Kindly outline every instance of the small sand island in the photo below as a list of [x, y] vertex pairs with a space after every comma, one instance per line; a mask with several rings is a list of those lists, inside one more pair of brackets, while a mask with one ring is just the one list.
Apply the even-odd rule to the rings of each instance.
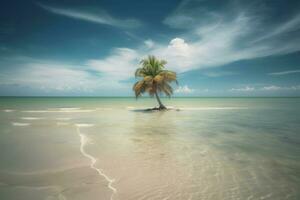
[[149, 55], [146, 59], [142, 59], [139, 63], [143, 66], [136, 70], [135, 75], [136, 78], [140, 78], [140, 80], [134, 84], [133, 89], [135, 93], [136, 98], [140, 97], [143, 93], [148, 92], [151, 97], [155, 96], [158, 102], [159, 107], [150, 108], [145, 110], [146, 111], [163, 110], [167, 110], [167, 107], [163, 105], [159, 97], [159, 94], [164, 94], [170, 98], [173, 93], [173, 89], [170, 83], [174, 82], [178, 84], [176, 72], [170, 71], [165, 69], [165, 65], [167, 64], [167, 61], [158, 59], [153, 55]]

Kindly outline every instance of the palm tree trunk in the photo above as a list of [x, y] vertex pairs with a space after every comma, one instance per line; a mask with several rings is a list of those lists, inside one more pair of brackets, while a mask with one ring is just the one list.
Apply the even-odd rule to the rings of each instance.
[[156, 91], [155, 94], [157, 100], [159, 104], [159, 108], [160, 110], [165, 109], [167, 108], [162, 104], [162, 102], [160, 100], [159, 96], [158, 95]]

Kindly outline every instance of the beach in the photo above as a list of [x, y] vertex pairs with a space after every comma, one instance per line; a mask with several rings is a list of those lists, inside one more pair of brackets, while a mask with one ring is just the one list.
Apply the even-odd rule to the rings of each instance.
[[165, 111], [143, 112], [144, 109], [156, 106], [156, 99], [148, 98], [137, 99], [129, 97], [119, 98], [113, 97], [1, 97], [0, 105], [0, 200], [19, 199], [75, 200], [79, 199], [90, 200], [98, 199], [127, 200], [143, 199], [160, 200], [205, 199], [209, 200], [238, 199], [268, 199], [277, 200], [288, 199], [295, 200], [300, 198], [300, 98], [162, 98], [163, 103], [172, 109]]

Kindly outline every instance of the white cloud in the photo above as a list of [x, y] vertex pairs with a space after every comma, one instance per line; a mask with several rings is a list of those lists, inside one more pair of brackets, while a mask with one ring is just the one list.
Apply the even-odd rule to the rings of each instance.
[[42, 4], [37, 4], [44, 9], [55, 14], [81, 20], [100, 24], [104, 24], [113, 26], [121, 28], [133, 28], [137, 27], [141, 25], [140, 21], [139, 21], [135, 19], [118, 19], [113, 17], [106, 12], [102, 10], [98, 10], [97, 12], [93, 12], [84, 10], [65, 8], [62, 8], [54, 7]]
[[285, 34], [290, 32], [300, 30], [300, 25], [299, 27], [300, 21], [300, 14], [298, 14], [294, 16], [289, 20], [275, 27], [270, 31], [268, 31], [268, 33], [254, 40], [253, 42], [258, 42], [264, 40], [266, 40], [273, 37], [280, 36], [281, 34]]
[[265, 86], [261, 88], [260, 89], [260, 90], [267, 91], [272, 91], [287, 90], [292, 90], [290, 91], [295, 90], [300, 90], [300, 85], [292, 86], [280, 86], [272, 85], [270, 86]]
[[[282, 23], [272, 27], [272, 30], [277, 30], [275, 34], [267, 34], [267, 30], [262, 33], [258, 32], [263, 25], [261, 22], [263, 19], [261, 15], [257, 16], [249, 10], [247, 12], [242, 9], [235, 13], [231, 13], [231, 18], [227, 16], [229, 12], [209, 12], [206, 10], [199, 11], [200, 7], [194, 6], [190, 6], [190, 1], [183, 1], [175, 11], [164, 20], [165, 24], [178, 28], [188, 28], [184, 34], [174, 38], [170, 38], [169, 42], [165, 44], [156, 42], [150, 39], [146, 40], [135, 49], [123, 48], [115, 48], [108, 56], [101, 59], [87, 60], [86, 65], [87, 67], [97, 71], [101, 74], [103, 80], [109, 80], [116, 83], [133, 77], [134, 70], [138, 67], [138, 61], [142, 58], [149, 54], [157, 56], [168, 61], [166, 68], [181, 73], [195, 69], [199, 69], [217, 67], [237, 61], [287, 53], [300, 50], [297, 40], [289, 41], [284, 41], [278, 40], [282, 34], [286, 34], [295, 29], [294, 26], [300, 25], [299, 14]], [[84, 12], [78, 12], [71, 9], [63, 9], [40, 5], [44, 8], [54, 13], [71, 17], [115, 26], [126, 25], [126, 21], [117, 20], [106, 14], [101, 13], [96, 15]], [[233, 88], [233, 90], [238, 89], [249, 91], [253, 91], [252, 87], [246, 88]], [[209, 73], [207, 75], [213, 77], [219, 76], [219, 74]], [[203, 15], [207, 16], [207, 19], [199, 18]], [[259, 43], [254, 41], [260, 39]]]
[[190, 94], [194, 92], [194, 91], [195, 90], [190, 88], [186, 85], [182, 86], [179, 86], [175, 91], [175, 93], [188, 94]]
[[237, 88], [231, 88], [230, 91], [235, 92], [251, 92], [255, 90], [255, 88], [254, 87], [246, 86], [247, 87]]
[[278, 86], [272, 85], [270, 86], [265, 86], [262, 88], [260, 89], [262, 90], [273, 91], [282, 89], [283, 88]]
[[2, 74], [0, 81], [0, 85], [10, 85], [21, 86], [42, 91], [65, 93], [63, 92], [76, 92], [86, 94], [94, 94], [103, 95], [103, 93], [110, 95], [114, 92], [114, 95], [125, 94], [130, 93], [132, 85], [128, 82], [125, 81], [134, 77], [134, 73], [138, 65], [141, 56], [136, 50], [125, 48], [116, 48], [108, 56], [101, 59], [91, 59], [83, 62], [83, 65], [76, 65], [60, 62], [56, 62], [19, 56], [10, 58], [6, 58], [11, 61], [16, 68], [7, 72]]
[[107, 72], [108, 74], [96, 75], [93, 71], [92, 73], [87, 70], [93, 70], [92, 65], [76, 66], [70, 64], [53, 62], [51, 61], [27, 58], [19, 58], [15, 58], [22, 64], [15, 64], [17, 65], [22, 65], [16, 69], [1, 75], [0, 85], [7, 85], [20, 86], [40, 91], [43, 93], [50, 93], [57, 92], [61, 94], [70, 93], [93, 94], [97, 94], [101, 95], [102, 92], [112, 93], [109, 91], [126, 89], [126, 91], [130, 91], [131, 85], [130, 86], [126, 83], [119, 83], [120, 77], [115, 77], [113, 72]]
[[135, 71], [137, 67], [139, 62], [140, 56], [137, 51], [127, 48], [117, 48], [107, 57], [103, 59], [98, 59], [88, 60], [86, 64], [89, 68], [93, 69], [101, 73], [101, 75], [109, 80], [117, 81], [126, 80], [134, 76], [134, 71]]
[[88, 91], [93, 89], [90, 80], [90, 76], [86, 71], [73, 69], [69, 66], [55, 63], [48, 63], [32, 62], [25, 65], [20, 69], [16, 71], [11, 74], [6, 75], [2, 81], [8, 84], [17, 84], [34, 88], [41, 89], [53, 90], [62, 91]]
[[169, 44], [159, 46], [150, 53], [158, 55], [169, 61], [169, 66], [173, 69], [182, 72], [202, 68], [217, 67], [237, 61], [242, 60], [251, 59], [269, 56], [286, 54], [300, 50], [300, 37], [290, 37], [293, 39], [284, 39], [287, 35], [300, 30], [300, 15], [291, 16], [288, 20], [278, 23], [273, 26], [267, 26], [263, 23], [265, 15], [258, 14], [258, 9], [248, 9], [238, 8], [233, 11], [221, 12], [216, 12], [207, 10], [196, 5], [202, 2], [183, 1], [174, 12], [165, 19], [164, 23], [174, 28], [181, 28], [187, 31], [181, 36], [170, 40]]
[[293, 90], [300, 90], [300, 85], [295, 85], [297, 86], [291, 86], [290, 89]]
[[168, 62], [167, 66], [171, 69], [176, 71], [180, 73], [192, 69], [194, 62], [193, 55], [195, 51], [193, 51], [193, 47], [192, 47], [187, 43], [186, 43], [184, 39], [180, 38], [173, 38], [168, 45], [160, 45], [158, 46], [154, 49], [149, 52], [145, 53], [156, 55], [168, 61]]
[[292, 74], [296, 73], [300, 73], [300, 70], [292, 70], [288, 71], [284, 71], [278, 72], [269, 73], [269, 75], [278, 76]]
[[202, 72], [202, 74], [208, 77], [213, 77], [213, 78], [226, 76], [230, 76], [238, 74], [239, 73], [227, 71], [213, 71], [209, 72], [209, 71], [207, 72]]
[[268, 85], [266, 86], [258, 87], [244, 86], [246, 87], [236, 88], [232, 88], [228, 91], [235, 92], [276, 92], [287, 91], [291, 91], [300, 90], [300, 85], [292, 86], [280, 86], [272, 85]]
[[[249, 10], [237, 9], [239, 12], [209, 12], [196, 6], [187, 6], [190, 1], [183, 1], [177, 9], [163, 21], [172, 28], [181, 28], [183, 34], [169, 39], [166, 43], [159, 43], [150, 39], [146, 40], [140, 38], [129, 32], [124, 32], [128, 35], [142, 42], [139, 47], [134, 49], [126, 48], [116, 48], [106, 57], [99, 59], [91, 59], [83, 62], [85, 66], [79, 66], [75, 67], [68, 64], [34, 60], [26, 61], [27, 64], [13, 74], [5, 75], [5, 79], [1, 77], [2, 82], [14, 83], [31, 86], [49, 88], [49, 89], [66, 91], [77, 90], [95, 91], [101, 88], [119, 88], [129, 87], [119, 83], [133, 77], [135, 69], [138, 67], [139, 60], [150, 53], [168, 61], [167, 68], [180, 73], [196, 69], [202, 69], [206, 68], [217, 67], [237, 61], [275, 55], [285, 54], [300, 50], [300, 37], [282, 40], [282, 36], [287, 36], [291, 33], [299, 30], [300, 24], [300, 15], [294, 15], [286, 21], [282, 22], [271, 27], [263, 23], [264, 18], [253, 11]], [[89, 11], [54, 7], [38, 4], [44, 9], [52, 13], [76, 19], [123, 28], [137, 27], [140, 23], [136, 20], [117, 19], [102, 11], [98, 13], [93, 13]], [[248, 86], [229, 89], [233, 92], [273, 91], [286, 90], [298, 90], [300, 86], [283, 87], [272, 85], [258, 88]], [[180, 93], [191, 93], [195, 91], [186, 85], [178, 88], [175, 92]], [[287, 71], [270, 73], [270, 75], [282, 75], [300, 72], [300, 70]], [[212, 77], [221, 75], [216, 73], [207, 73], [206, 75]], [[94, 75], [85, 70], [94, 70], [100, 74]]]
[[174, 54], [179, 56], [183, 56], [188, 54], [190, 49], [188, 48], [190, 48], [188, 44], [183, 40], [185, 39], [179, 38], [175, 38], [171, 40], [167, 48], [171, 51], [174, 51]]
[[[31, 59], [24, 57], [17, 57], [12, 60], [18, 61], [21, 66], [14, 69], [1, 74], [0, 85], [2, 87], [9, 86], [25, 88], [30, 88], [34, 90], [43, 91], [43, 93], [64, 95], [72, 94], [89, 95], [119, 95], [130, 94], [132, 86], [130, 82], [126, 82], [122, 81], [133, 77], [134, 71], [138, 63], [138, 59], [141, 55], [131, 49], [115, 49], [110, 56], [103, 59], [93, 60], [88, 60], [84, 65], [76, 66], [70, 64], [53, 62], [45, 60]], [[228, 90], [234, 94], [256, 94], [260, 95], [269, 94], [287, 94], [291, 95], [300, 90], [300, 85], [288, 86], [265, 85], [263, 86], [248, 86], [232, 88]], [[194, 95], [196, 91], [200, 94], [203, 92], [207, 93], [208, 92], [212, 93], [215, 92], [207, 89], [203, 90], [190, 88], [187, 84], [179, 87], [174, 91], [177, 94], [190, 95]], [[98, 74], [93, 71], [98, 71]], [[111, 92], [116, 91], [115, 94]]]
[[[158, 55], [169, 62], [168, 66], [172, 69], [178, 72], [185, 72], [193, 69], [217, 67], [230, 63], [241, 60], [257, 58], [272, 55], [284, 54], [294, 51], [300, 50], [300, 46], [293, 43], [287, 43], [275, 48], [273, 44], [268, 42], [257, 44], [250, 44], [251, 40], [246, 38], [253, 33], [256, 28], [252, 17], [241, 14], [234, 19], [228, 22], [217, 22], [213, 24], [204, 25], [200, 27], [195, 27], [193, 33], [195, 34], [194, 39], [188, 42], [183, 38], [179, 37], [171, 39], [168, 45], [157, 45], [157, 47], [148, 53]], [[185, 37], [189, 38], [191, 36], [187, 35]]]
[[144, 40], [145, 45], [149, 48], [153, 48], [155, 44], [153, 40], [149, 39], [145, 41]]

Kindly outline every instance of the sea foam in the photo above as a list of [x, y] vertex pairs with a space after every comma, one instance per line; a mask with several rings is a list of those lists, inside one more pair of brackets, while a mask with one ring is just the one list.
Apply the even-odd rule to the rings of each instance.
[[80, 138], [80, 150], [81, 154], [87, 158], [91, 161], [90, 166], [90, 168], [96, 171], [100, 176], [104, 177], [107, 182], [108, 182], [107, 186], [112, 192], [111, 198], [109, 199], [113, 200], [113, 196], [116, 192], [117, 194], [117, 189], [114, 187], [112, 185], [114, 181], [114, 179], [112, 179], [105, 174], [102, 169], [95, 166], [96, 162], [97, 164], [97, 159], [85, 151], [85, 147], [89, 140], [88, 139], [85, 135], [80, 132], [80, 127], [90, 127], [94, 125], [92, 124], [75, 124], [77, 127], [77, 132]]
[[75, 124], [75, 126], [79, 127], [77, 128], [84, 127], [93, 127], [94, 125], [95, 124], [91, 124], [79, 123], [80, 124]]
[[7, 112], [14, 112], [16, 110], [9, 109], [5, 109], [2, 111]]
[[34, 117], [21, 117], [21, 119], [26, 120], [40, 120], [44, 118]]
[[183, 110], [232, 110], [245, 109], [249, 109], [246, 107], [182, 107], [178, 109]]
[[16, 122], [12, 122], [12, 125], [15, 126], [28, 126], [31, 124], [29, 123], [24, 123]]
[[78, 110], [74, 109], [76, 110], [29, 110], [23, 111], [21, 112], [30, 113], [85, 113], [97, 111], [95, 109], [87, 110], [89, 109], [85, 110]]
[[80, 110], [80, 108], [74, 107], [64, 107], [66, 108], [63, 107], [58, 109], [61, 110], [65, 111], [76, 110]]

